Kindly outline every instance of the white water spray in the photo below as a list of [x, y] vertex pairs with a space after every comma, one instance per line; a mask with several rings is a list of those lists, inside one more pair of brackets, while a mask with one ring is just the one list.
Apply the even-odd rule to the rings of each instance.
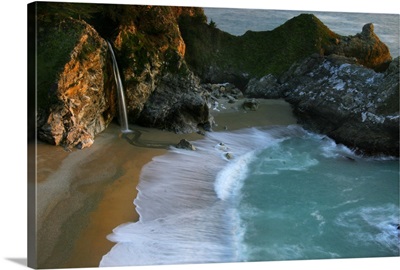
[[124, 133], [132, 132], [129, 128], [128, 123], [126, 107], [125, 101], [124, 90], [117, 63], [115, 55], [111, 44], [107, 41], [108, 46], [111, 53], [113, 64], [113, 71], [116, 83], [118, 96], [119, 104], [119, 111], [120, 117], [121, 131]]

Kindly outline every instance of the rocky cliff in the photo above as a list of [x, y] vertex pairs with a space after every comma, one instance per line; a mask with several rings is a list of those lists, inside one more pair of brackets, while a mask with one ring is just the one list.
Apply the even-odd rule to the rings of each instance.
[[181, 133], [193, 132], [198, 131], [198, 127], [207, 123], [210, 116], [205, 100], [200, 96], [200, 90], [199, 81], [188, 67], [184, 59], [186, 47], [181, 35], [177, 20], [183, 14], [190, 16], [203, 15], [202, 10], [197, 8], [190, 8], [147, 6], [130, 7], [130, 16], [121, 23], [114, 41], [118, 56], [121, 61], [126, 91], [128, 117], [131, 123], [138, 123], [145, 126], [155, 127]]
[[292, 68], [288, 73], [297, 72], [302, 73], [294, 77], [289, 75], [290, 79], [283, 81], [281, 88], [286, 99], [293, 105], [295, 114], [301, 124], [307, 128], [329, 136], [339, 143], [342, 143], [363, 154], [370, 155], [384, 155], [399, 156], [399, 58], [395, 59], [385, 73], [379, 73], [361, 66], [349, 63], [345, 58], [334, 56], [309, 58]]
[[344, 56], [349, 57], [354, 57], [360, 65], [373, 69], [376, 71], [382, 71], [386, 70], [392, 59], [388, 47], [384, 43], [380, 41], [379, 37], [375, 34], [374, 30], [374, 26], [371, 22], [363, 26], [362, 31], [354, 36], [339, 36], [335, 41], [335, 45], [327, 48], [325, 55], [335, 54]]
[[57, 25], [47, 24], [39, 24], [38, 49], [38, 59], [37, 63], [38, 73], [38, 83], [37, 87], [38, 99], [38, 135], [40, 139], [56, 145], [76, 146], [82, 148], [90, 146], [93, 142], [95, 135], [104, 130], [114, 117], [116, 109], [115, 88], [108, 74], [112, 71], [109, 64], [107, 44], [89, 24], [70, 18], [66, 18]]
[[110, 56], [107, 46], [106, 40], [111, 40], [117, 56], [124, 84], [129, 122], [180, 132], [194, 132], [209, 121], [210, 116], [206, 102], [199, 94], [199, 81], [188, 68], [184, 59], [185, 45], [178, 27], [177, 18], [183, 14], [190, 16], [204, 16], [201, 9], [195, 8], [112, 5], [101, 5], [58, 3], [38, 3], [38, 51], [37, 65], [38, 73], [38, 102], [37, 125], [39, 138], [52, 144], [82, 148], [90, 146], [99, 132], [103, 131], [112, 120], [116, 118], [117, 97]]
[[[242, 36], [236, 37], [221, 31], [207, 21], [202, 9], [185, 7], [81, 4], [61, 3], [37, 3], [38, 10], [37, 55], [37, 94], [38, 98], [37, 125], [39, 138], [52, 144], [83, 148], [92, 145], [95, 136], [117, 117], [117, 97], [110, 56], [106, 40], [112, 43], [118, 62], [125, 90], [129, 123], [159, 128], [181, 133], [212, 129], [213, 121], [210, 111], [210, 92], [206, 83], [232, 83], [250, 97], [285, 98], [292, 103], [301, 123], [308, 127], [327, 134], [338, 141], [370, 153], [384, 153], [395, 154], [393, 143], [398, 137], [398, 75], [398, 64], [390, 64], [391, 57], [388, 49], [373, 32], [373, 25], [368, 24], [355, 36], [343, 37], [331, 31], [317, 18], [311, 14], [299, 15], [272, 31], [256, 32], [249, 31]], [[231, 101], [242, 95], [239, 89], [233, 87], [234, 91], [228, 95]], [[363, 129], [359, 136], [354, 135]]]

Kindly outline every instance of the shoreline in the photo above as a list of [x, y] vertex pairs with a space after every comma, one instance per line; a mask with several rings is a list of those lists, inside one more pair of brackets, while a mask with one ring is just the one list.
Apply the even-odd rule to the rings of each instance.
[[[124, 223], [137, 221], [139, 217], [135, 210], [133, 202], [137, 194], [136, 187], [138, 183], [142, 167], [152, 160], [156, 156], [165, 154], [168, 149], [162, 149], [134, 146], [122, 137], [118, 125], [112, 124], [107, 129], [97, 136], [95, 143], [89, 149], [77, 150], [67, 153], [60, 147], [38, 144], [38, 165], [37, 198], [41, 198], [37, 205], [38, 227], [38, 257], [39, 267], [43, 268], [97, 267], [101, 259], [115, 244], [105, 238], [116, 227]], [[282, 100], [267, 100], [257, 99], [260, 103], [258, 111], [244, 111], [241, 107], [242, 99], [232, 105], [225, 101], [220, 104], [224, 108], [220, 111], [211, 111], [217, 125], [212, 131], [236, 130], [241, 128], [277, 125], [288, 125], [296, 123], [291, 107], [288, 103]], [[195, 134], [179, 134], [153, 129], [134, 126], [141, 132], [140, 141], [164, 145], [176, 145], [182, 138], [190, 141], [202, 139], [203, 135]]]

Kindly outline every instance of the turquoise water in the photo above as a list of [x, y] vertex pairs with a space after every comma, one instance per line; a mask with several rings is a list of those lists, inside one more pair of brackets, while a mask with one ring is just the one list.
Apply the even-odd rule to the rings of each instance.
[[140, 218], [139, 222], [120, 225], [108, 238], [117, 243], [110, 252], [103, 257], [100, 266], [110, 266], [255, 261], [331, 258], [354, 258], [399, 256], [399, 161], [389, 157], [368, 158], [357, 156], [349, 149], [336, 143], [324, 136], [307, 132], [297, 125], [246, 129], [234, 132], [209, 132], [205, 139], [193, 142], [197, 150], [193, 151], [171, 148], [167, 154], [156, 158], [143, 168], [138, 189], [139, 193], [135, 201]]
[[247, 260], [281, 260], [358, 257], [395, 256], [399, 254], [399, 239], [397, 227], [399, 220], [399, 174], [397, 161], [359, 158], [344, 148], [341, 149], [331, 142], [314, 135], [292, 138], [261, 151], [249, 166], [249, 174], [241, 191], [240, 211], [246, 231], [244, 239]]

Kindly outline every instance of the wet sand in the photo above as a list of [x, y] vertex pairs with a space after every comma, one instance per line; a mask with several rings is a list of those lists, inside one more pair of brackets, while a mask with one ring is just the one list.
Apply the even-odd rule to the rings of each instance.
[[[60, 147], [51, 146], [39, 143], [37, 149], [38, 153], [37, 160], [37, 192], [38, 258], [39, 268], [60, 268], [97, 267], [102, 257], [111, 249], [114, 244], [105, 238], [117, 226], [127, 222], [136, 222], [138, 218], [133, 202], [137, 193], [136, 187], [138, 183], [142, 167], [155, 157], [166, 153], [168, 145], [175, 145], [183, 138], [193, 141], [204, 137], [198, 134], [177, 134], [153, 129], [131, 126], [140, 131], [141, 135], [139, 139], [139, 144], [162, 147], [158, 148], [135, 146], [128, 142], [134, 139], [134, 134], [128, 134], [126, 138], [121, 134], [117, 125], [111, 124], [106, 130], [95, 138], [95, 142], [89, 149], [77, 150], [68, 153]], [[260, 100], [260, 105], [258, 111], [244, 111], [240, 106], [241, 100], [234, 104], [222, 103], [223, 110], [218, 111], [212, 111], [217, 125], [213, 131], [238, 129], [253, 126], [284, 125], [296, 124], [296, 121], [292, 114], [290, 105], [281, 100]]]

